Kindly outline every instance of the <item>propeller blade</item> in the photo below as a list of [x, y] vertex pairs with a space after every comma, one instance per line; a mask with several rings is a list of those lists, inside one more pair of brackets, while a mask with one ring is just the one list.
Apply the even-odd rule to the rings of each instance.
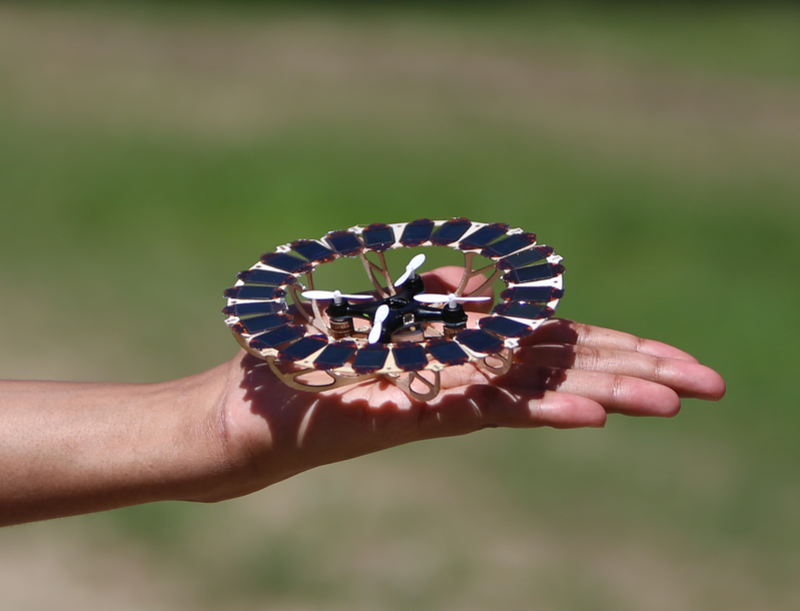
[[421, 303], [456, 303], [473, 302], [486, 301], [492, 298], [488, 296], [463, 296], [459, 297], [452, 293], [448, 294], [424, 293], [414, 296], [415, 300]]
[[379, 306], [375, 313], [372, 327], [368, 336], [368, 344], [376, 344], [381, 338], [383, 331], [383, 323], [388, 316], [390, 309], [388, 305], [384, 304]]
[[335, 302], [340, 303], [342, 299], [361, 300], [366, 300], [373, 299], [372, 295], [356, 294], [343, 294], [337, 290], [333, 291], [319, 290], [309, 290], [301, 292], [301, 294], [305, 299], [320, 300], [328, 300], [333, 299]]
[[395, 288], [403, 284], [415, 274], [416, 270], [420, 268], [424, 263], [426, 259], [426, 256], [423, 252], [414, 256], [407, 265], [404, 272], [394, 284]]

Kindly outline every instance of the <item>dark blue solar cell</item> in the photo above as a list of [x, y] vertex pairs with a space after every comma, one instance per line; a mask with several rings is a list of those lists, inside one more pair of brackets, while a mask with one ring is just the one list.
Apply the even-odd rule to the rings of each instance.
[[254, 335], [269, 330], [287, 325], [291, 322], [292, 318], [282, 314], [269, 314], [265, 315], [241, 320], [234, 325], [233, 329], [239, 333], [244, 333]]
[[262, 299], [266, 300], [283, 298], [287, 293], [279, 287], [267, 285], [240, 285], [242, 286], [228, 288], [224, 292], [225, 297], [236, 299]]
[[320, 243], [314, 240], [298, 240], [290, 244], [291, 250], [308, 260], [320, 263], [329, 262], [335, 260], [335, 253]]
[[375, 344], [373, 345], [368, 345], [362, 348], [357, 352], [354, 360], [352, 366], [355, 372], [361, 374], [365, 374], [372, 373], [382, 368], [384, 365], [389, 353], [389, 348], [383, 345]]
[[500, 236], [506, 233], [508, 229], [508, 225], [501, 223], [495, 223], [483, 227], [462, 240], [459, 244], [459, 249], [464, 250], [481, 249]]
[[362, 236], [366, 247], [374, 251], [384, 251], [393, 246], [395, 242], [394, 233], [391, 227], [385, 224], [373, 224], [364, 229]]
[[404, 342], [396, 345], [392, 350], [395, 360], [396, 365], [403, 371], [418, 371], [424, 369], [428, 362], [424, 348], [419, 344], [408, 342]]
[[476, 329], [467, 329], [456, 335], [455, 339], [461, 344], [478, 353], [495, 353], [501, 351], [504, 347], [503, 341], [496, 336], [482, 330]]
[[519, 287], [506, 289], [500, 295], [501, 299], [505, 301], [519, 301], [545, 303], [557, 298], [563, 297], [563, 291], [554, 287], [542, 286], [537, 287]]
[[545, 261], [547, 257], [553, 253], [553, 249], [545, 245], [540, 247], [535, 247], [520, 253], [501, 259], [497, 262], [497, 266], [501, 269], [511, 269], [523, 267], [541, 263]]
[[318, 335], [312, 335], [304, 337], [280, 350], [279, 357], [290, 361], [296, 361], [304, 359], [329, 344], [326, 336]]
[[508, 302], [497, 305], [493, 310], [494, 314], [532, 320], [545, 317], [551, 310], [544, 305], [524, 302]]
[[428, 344], [427, 349], [428, 353], [440, 362], [448, 366], [462, 364], [468, 362], [469, 357], [465, 351], [455, 342], [442, 339], [433, 340]]
[[238, 273], [237, 277], [248, 284], [263, 284], [276, 286], [295, 283], [296, 279], [293, 275], [280, 272], [258, 269], [250, 269]]
[[301, 337], [305, 334], [305, 328], [298, 326], [285, 326], [265, 333], [253, 339], [249, 345], [257, 349], [270, 348], [277, 348], [282, 345], [295, 340]]
[[408, 247], [418, 246], [430, 239], [434, 226], [434, 222], [428, 219], [420, 219], [408, 223], [404, 229], [400, 239], [400, 243]]
[[244, 303], [226, 306], [222, 311], [225, 314], [230, 316], [245, 317], [264, 314], [276, 313], [285, 311], [287, 307], [285, 301], [266, 301], [264, 302], [258, 302]]
[[543, 280], [555, 277], [562, 273], [565, 269], [560, 265], [541, 265], [511, 270], [501, 278], [503, 281], [517, 284]]
[[536, 235], [528, 233], [521, 233], [508, 236], [497, 241], [483, 249], [480, 254], [485, 257], [492, 258], [503, 257], [522, 248], [534, 244], [536, 240]]
[[318, 369], [332, 369], [337, 367], [341, 367], [350, 359], [357, 349], [357, 345], [351, 341], [343, 341], [329, 344], [314, 361], [313, 366]]
[[446, 222], [435, 231], [432, 237], [432, 243], [436, 245], [448, 245], [457, 241], [461, 238], [472, 225], [472, 222], [464, 218], [456, 218]]
[[296, 257], [283, 253], [270, 252], [262, 255], [261, 262], [274, 268], [295, 274], [300, 273], [304, 273], [312, 269], [312, 265], [305, 261]]
[[479, 322], [481, 329], [492, 333], [504, 338], [523, 337], [531, 334], [534, 330], [529, 326], [502, 316], [490, 316], [482, 318]]
[[326, 235], [325, 240], [338, 254], [345, 256], [355, 256], [362, 252], [364, 247], [360, 239], [354, 234], [348, 231], [341, 230], [332, 232]]

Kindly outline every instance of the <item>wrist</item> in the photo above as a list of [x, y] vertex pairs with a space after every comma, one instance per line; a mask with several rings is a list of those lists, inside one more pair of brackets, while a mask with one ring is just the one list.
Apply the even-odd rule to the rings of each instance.
[[159, 497], [153, 500], [178, 500], [204, 502], [211, 502], [227, 498], [224, 492], [241, 467], [240, 460], [229, 451], [226, 417], [224, 406], [227, 392], [228, 363], [199, 374], [164, 383], [159, 390], [169, 397], [166, 401], [155, 401], [154, 404], [169, 404], [174, 411], [175, 419], [156, 453], [160, 453], [163, 466], [161, 480], [151, 482]]
[[304, 411], [300, 409], [283, 410], [291, 404], [297, 393], [281, 383], [262, 362], [255, 362], [253, 357], [242, 351], [234, 359], [196, 377], [203, 379], [202, 385], [219, 389], [203, 396], [215, 398], [203, 408], [206, 412], [205, 423], [200, 427], [209, 446], [208, 454], [214, 462], [213, 474], [198, 486], [197, 493], [183, 499], [204, 502], [213, 502], [246, 495], [293, 476], [316, 465], [313, 454], [300, 447], [297, 440], [299, 421], [296, 421]]

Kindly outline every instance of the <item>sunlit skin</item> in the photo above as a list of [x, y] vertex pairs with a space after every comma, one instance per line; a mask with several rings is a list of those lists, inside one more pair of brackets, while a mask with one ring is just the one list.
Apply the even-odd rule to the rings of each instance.
[[[516, 351], [514, 367], [504, 376], [493, 376], [469, 364], [443, 370], [440, 394], [430, 403], [417, 402], [386, 380], [315, 393], [294, 390], [281, 383], [263, 361], [243, 351], [225, 364], [193, 376], [160, 384], [107, 384], [22, 381], [0, 382], [2, 443], [0, 447], [0, 524], [5, 525], [78, 514], [161, 500], [217, 501], [247, 494], [315, 467], [352, 458], [410, 442], [470, 433], [488, 427], [534, 428], [544, 426], [559, 428], [604, 427], [608, 414], [669, 417], [678, 414], [683, 396], [716, 401], [725, 394], [725, 383], [718, 374], [678, 348], [611, 330], [559, 319], [548, 321]], [[427, 292], [453, 292], [461, 273], [456, 268], [443, 268], [425, 275]]]

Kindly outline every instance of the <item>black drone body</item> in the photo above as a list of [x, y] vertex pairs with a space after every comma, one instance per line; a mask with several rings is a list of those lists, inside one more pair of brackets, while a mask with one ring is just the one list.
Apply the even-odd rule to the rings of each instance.
[[377, 311], [384, 305], [388, 307], [386, 317], [381, 320], [381, 331], [378, 341], [384, 344], [391, 343], [394, 336], [402, 332], [422, 332], [423, 323], [442, 323], [445, 336], [454, 336], [457, 332], [466, 328], [468, 317], [461, 304], [455, 303], [439, 308], [425, 305], [415, 300], [415, 297], [425, 293], [424, 279], [415, 274], [411, 279], [407, 280], [396, 294], [366, 302], [349, 304], [343, 297], [340, 303], [333, 302], [327, 307], [326, 312], [334, 328], [343, 329], [342, 338], [354, 334], [353, 318], [363, 318], [374, 324]]

